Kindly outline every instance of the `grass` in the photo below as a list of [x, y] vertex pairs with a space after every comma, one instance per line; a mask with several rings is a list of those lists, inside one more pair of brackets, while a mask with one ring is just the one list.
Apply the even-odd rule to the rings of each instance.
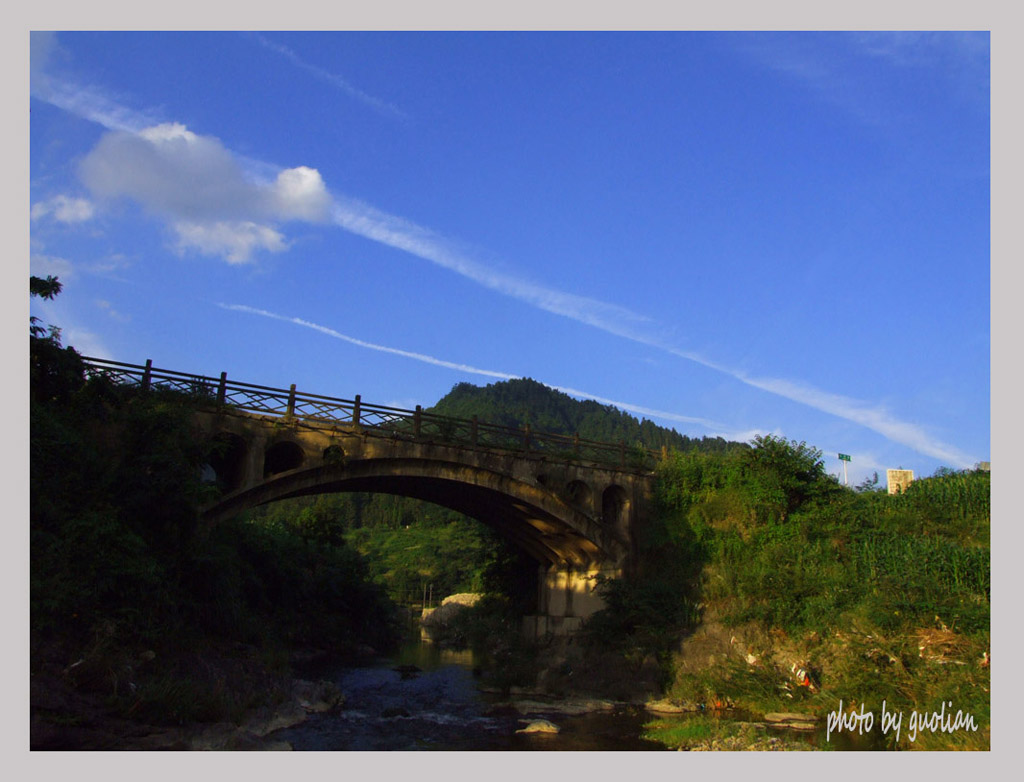
[[790, 737], [771, 736], [763, 726], [714, 715], [696, 714], [687, 717], [657, 719], [645, 724], [641, 736], [646, 739], [659, 742], [671, 749], [682, 750], [708, 749], [730, 751], [742, 751], [746, 750], [761, 751], [770, 749], [803, 750], [812, 748], [808, 742]]
[[710, 740], [715, 737], [725, 735], [729, 725], [723, 727], [721, 720], [701, 715], [682, 719], [661, 719], [645, 724], [643, 734], [643, 738], [657, 741], [671, 747], [680, 747]]
[[[704, 626], [719, 625], [721, 637], [733, 640], [712, 664], [686, 664], [685, 652], [675, 657], [677, 676], [666, 694], [673, 700], [707, 704], [725, 700], [759, 715], [772, 711], [797, 711], [822, 717], [842, 705], [860, 704], [880, 715], [882, 701], [905, 714], [938, 711], [944, 703], [973, 716], [978, 731], [921, 733], [911, 743], [905, 725], [898, 741], [892, 735], [888, 746], [901, 749], [988, 749], [991, 691], [987, 655], [990, 651], [990, 476], [972, 471], [919, 480], [904, 495], [834, 491], [823, 499], [801, 504], [784, 520], [755, 521], [740, 502], [717, 502], [726, 490], [705, 492], [704, 499], [691, 499], [687, 519], [704, 555], [701, 593], [704, 603]], [[810, 671], [814, 687], [803, 687], [796, 681], [795, 668]], [[696, 497], [682, 488], [670, 496]]]

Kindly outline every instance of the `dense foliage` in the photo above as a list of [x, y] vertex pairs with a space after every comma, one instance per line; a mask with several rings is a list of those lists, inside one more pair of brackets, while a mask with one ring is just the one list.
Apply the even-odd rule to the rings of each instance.
[[97, 673], [84, 685], [113, 698], [117, 707], [166, 719], [219, 715], [214, 708], [197, 715], [188, 702], [204, 700], [181, 696], [175, 706], [157, 703], [170, 692], [197, 694], [183, 681], [197, 671], [164, 671], [163, 684], [125, 689], [126, 671], [145, 649], [157, 660], [146, 666], [154, 675], [181, 653], [216, 644], [228, 648], [239, 644], [269, 652], [307, 646], [343, 651], [363, 642], [385, 649], [397, 639], [391, 605], [381, 589], [371, 584], [363, 557], [340, 541], [310, 540], [281, 525], [252, 523], [240, 518], [208, 528], [198, 524], [198, 507], [216, 496], [217, 489], [199, 478], [215, 446], [197, 436], [192, 425], [196, 399], [173, 391], [128, 389], [100, 378], [87, 379], [79, 353], [60, 344], [59, 329], [42, 329], [33, 321], [30, 336], [31, 393], [30, 400], [31, 623], [34, 672], [71, 665], [76, 677], [90, 669]]
[[206, 530], [197, 526], [197, 507], [215, 491], [198, 479], [211, 447], [195, 437], [191, 424], [192, 400], [180, 394], [155, 390], [148, 393], [117, 387], [99, 379], [79, 380], [56, 400], [33, 397], [31, 413], [32, 482], [32, 603], [34, 628], [82, 639], [103, 621], [115, 622], [126, 636], [150, 643], [165, 634], [198, 633], [245, 641], [324, 644], [375, 635], [387, 611], [381, 595], [366, 584], [368, 573], [360, 555], [345, 545], [313, 544], [283, 527], [232, 521]]

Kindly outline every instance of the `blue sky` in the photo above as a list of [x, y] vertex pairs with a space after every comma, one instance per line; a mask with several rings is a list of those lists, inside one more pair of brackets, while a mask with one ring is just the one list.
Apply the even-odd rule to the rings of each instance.
[[843, 474], [837, 452], [851, 454], [850, 483], [898, 466], [929, 476], [938, 466], [967, 467], [990, 458], [989, 38], [987, 33], [157, 33], [33, 33], [30, 136], [31, 271], [60, 276], [65, 292], [53, 303], [33, 302], [33, 314], [63, 327], [64, 340], [89, 355], [234, 379], [404, 407], [432, 404], [455, 384], [527, 376], [576, 395], [608, 402], [689, 435], [745, 440], [769, 432], [821, 448], [830, 472]]

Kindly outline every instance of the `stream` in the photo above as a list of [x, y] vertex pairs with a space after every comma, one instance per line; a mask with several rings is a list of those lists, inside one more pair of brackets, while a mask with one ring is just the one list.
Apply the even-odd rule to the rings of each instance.
[[[318, 677], [334, 681], [347, 698], [343, 709], [334, 713], [313, 714], [304, 723], [274, 732], [270, 738], [289, 742], [294, 750], [409, 751], [458, 750], [541, 751], [548, 750], [665, 750], [664, 745], [639, 738], [642, 726], [650, 718], [642, 709], [632, 708], [575, 715], [562, 714], [555, 708], [516, 715], [496, 706], [500, 696], [482, 693], [473, 674], [473, 657], [470, 651], [440, 650], [430, 644], [416, 642], [405, 645], [397, 655], [369, 666], [317, 672]], [[515, 734], [530, 719], [547, 719], [560, 727], [560, 733]], [[419, 667], [420, 672], [403, 674], [393, 669], [402, 665]]]

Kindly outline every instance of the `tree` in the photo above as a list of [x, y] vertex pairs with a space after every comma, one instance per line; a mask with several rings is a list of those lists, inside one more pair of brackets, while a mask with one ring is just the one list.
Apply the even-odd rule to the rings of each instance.
[[36, 276], [30, 276], [30, 291], [32, 296], [39, 296], [48, 300], [52, 299], [61, 292], [63, 287], [58, 278], [51, 275], [44, 279]]
[[781, 437], [767, 435], [754, 437], [754, 448], [740, 453], [742, 487], [758, 521], [783, 521], [802, 504], [813, 499], [819, 499], [838, 488], [837, 482], [826, 473], [821, 451], [803, 442], [789, 441]]
[[859, 484], [855, 486], [855, 491], [860, 492], [872, 492], [880, 490], [879, 483], [879, 476], [876, 470], [871, 478], [866, 478]]
[[[63, 286], [57, 277], [49, 276], [44, 279], [36, 276], [30, 276], [30, 295], [34, 297], [38, 296], [47, 300], [53, 300], [61, 291]], [[46, 327], [39, 325], [39, 319], [30, 315], [30, 335], [37, 338], [46, 338], [47, 333], [51, 340], [59, 344], [60, 336], [60, 330], [56, 326], [50, 325]]]
[[[64, 348], [61, 343], [61, 330], [56, 326], [51, 324], [46, 327], [40, 326], [39, 319], [33, 316], [30, 320], [30, 386], [33, 397], [41, 401], [49, 401], [67, 398], [69, 394], [80, 388], [84, 382], [84, 365], [80, 354], [71, 347]], [[30, 296], [51, 300], [61, 292], [63, 286], [56, 277], [49, 276], [45, 279], [30, 275]]]

